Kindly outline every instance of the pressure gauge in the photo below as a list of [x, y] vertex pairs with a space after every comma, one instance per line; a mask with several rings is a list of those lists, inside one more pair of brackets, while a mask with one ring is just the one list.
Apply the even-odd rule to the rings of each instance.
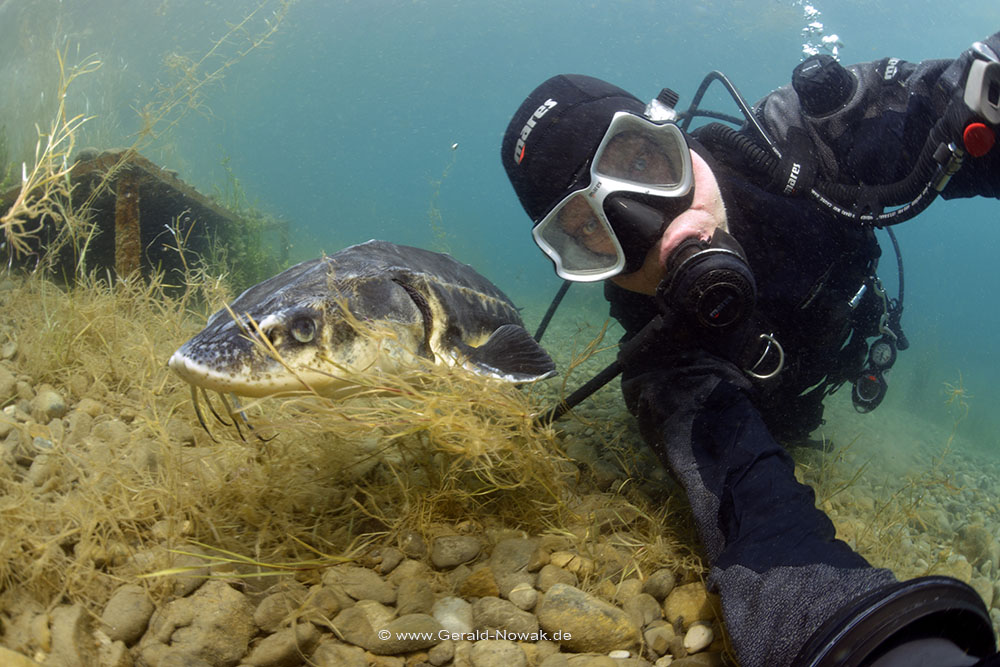
[[870, 345], [869, 352], [869, 364], [875, 368], [884, 369], [890, 368], [895, 362], [897, 353], [895, 345], [890, 338], [883, 336]]

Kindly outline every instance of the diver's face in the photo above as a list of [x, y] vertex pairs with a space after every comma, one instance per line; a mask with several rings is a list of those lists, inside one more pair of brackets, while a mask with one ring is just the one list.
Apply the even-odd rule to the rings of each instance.
[[[614, 137], [608, 144], [600, 158], [598, 168], [601, 174], [612, 174], [616, 178], [642, 184], [659, 184], [676, 182], [676, 176], [669, 160], [661, 146], [641, 132], [624, 132]], [[586, 195], [582, 193], [567, 202], [559, 213], [558, 222], [562, 231], [592, 252], [614, 257], [616, 249], [605, 225], [599, 220]], [[671, 214], [678, 214], [675, 208]]]
[[[676, 177], [670, 163], [661, 146], [641, 132], [625, 132], [616, 136], [608, 143], [599, 160], [598, 168], [601, 174], [611, 174], [616, 178], [642, 184], [659, 184], [676, 182]], [[597, 218], [594, 211], [582, 194], [568, 202], [560, 212], [559, 223], [563, 232], [573, 237], [590, 251], [605, 255], [613, 255], [617, 251], [605, 228]]]
[[672, 220], [665, 229], [658, 243], [651, 248], [641, 268], [633, 273], [616, 275], [610, 279], [619, 286], [629, 290], [649, 295], [655, 294], [657, 286], [666, 276], [665, 266], [671, 254], [684, 240], [693, 237], [708, 243], [718, 228], [728, 232], [727, 215], [717, 180], [707, 163], [693, 150], [691, 155], [694, 180], [693, 199], [689, 208]]
[[[607, 279], [634, 265], [641, 248], [633, 247], [638, 243], [647, 243], [664, 221], [668, 221], [690, 205], [692, 176], [690, 153], [682, 131], [674, 124], [658, 124], [621, 110], [615, 114], [589, 164], [581, 166], [564, 196], [538, 221], [532, 231], [535, 241], [554, 263], [558, 274], [568, 280], [591, 282]], [[632, 211], [622, 212], [622, 200], [630, 199], [662, 210], [663, 221], [656, 221], [654, 212], [647, 211], [633, 215]], [[616, 234], [615, 225], [631, 245], [623, 249]], [[589, 169], [590, 183], [583, 181], [583, 168]]]
[[613, 242], [594, 210], [586, 200], [586, 195], [582, 194], [568, 201], [559, 213], [558, 223], [562, 231], [592, 252], [613, 257], [617, 252]]
[[598, 166], [600, 173], [612, 175], [616, 178], [646, 185], [657, 185], [677, 182], [676, 176], [664, 148], [645, 134], [637, 132], [624, 132], [614, 137], [608, 144], [601, 156]]

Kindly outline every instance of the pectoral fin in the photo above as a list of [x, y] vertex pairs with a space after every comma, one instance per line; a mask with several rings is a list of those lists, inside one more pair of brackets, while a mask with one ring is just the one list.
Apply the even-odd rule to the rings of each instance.
[[538, 381], [555, 375], [556, 371], [555, 364], [549, 355], [531, 336], [523, 327], [513, 324], [505, 324], [496, 329], [485, 343], [477, 347], [472, 347], [464, 344], [460, 345], [461, 351], [466, 358], [466, 366], [478, 373], [511, 382], [522, 383]]

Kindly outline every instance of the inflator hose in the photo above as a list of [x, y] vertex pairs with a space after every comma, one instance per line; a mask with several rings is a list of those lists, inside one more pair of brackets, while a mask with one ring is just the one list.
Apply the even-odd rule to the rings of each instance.
[[[925, 208], [938, 193], [931, 185], [940, 166], [935, 156], [939, 145], [947, 144], [947, 127], [953, 127], [956, 121], [951, 112], [944, 115], [930, 131], [915, 165], [908, 176], [897, 182], [883, 185], [857, 186], [824, 181], [816, 183], [809, 193], [816, 201], [841, 217], [884, 225], [895, 224], [910, 219]], [[719, 123], [709, 123], [698, 130], [698, 139], [719, 144], [734, 150], [743, 157], [749, 167], [766, 175], [772, 184], [783, 188], [787, 177], [781, 170], [782, 160], [738, 130]], [[909, 205], [895, 211], [858, 211], [854, 205], [844, 207], [836, 202], [867, 202], [879, 207]]]

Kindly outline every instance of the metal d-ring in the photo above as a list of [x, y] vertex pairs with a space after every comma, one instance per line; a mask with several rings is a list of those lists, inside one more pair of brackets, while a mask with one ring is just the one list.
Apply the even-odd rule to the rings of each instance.
[[[758, 380], [768, 380], [777, 376], [782, 370], [784, 365], [785, 355], [782, 346], [773, 334], [769, 333], [766, 334], [762, 333], [759, 338], [766, 341], [767, 344], [757, 362], [749, 369], [744, 372], [751, 377]], [[756, 373], [754, 369], [758, 368], [765, 360], [772, 349], [772, 346], [777, 349], [778, 355], [778, 361], [774, 370], [765, 374]]]

